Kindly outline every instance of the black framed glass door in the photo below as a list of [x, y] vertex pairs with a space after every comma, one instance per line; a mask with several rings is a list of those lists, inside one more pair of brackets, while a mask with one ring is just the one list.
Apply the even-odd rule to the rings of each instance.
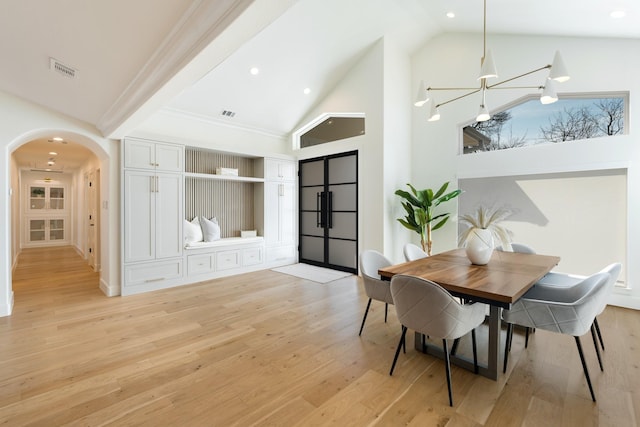
[[299, 182], [299, 231], [299, 258], [301, 262], [348, 272], [357, 273], [358, 199], [358, 152], [354, 151], [311, 159], [301, 160], [299, 166], [300, 177]]

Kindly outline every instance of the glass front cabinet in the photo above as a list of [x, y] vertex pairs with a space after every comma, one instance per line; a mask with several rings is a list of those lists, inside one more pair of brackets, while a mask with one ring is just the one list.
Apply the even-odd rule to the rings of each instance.
[[65, 241], [65, 218], [59, 218], [57, 219], [29, 219], [28, 230], [28, 239], [29, 243], [47, 243], [51, 242], [60, 243], [60, 241]]
[[33, 212], [56, 211], [65, 211], [65, 188], [62, 186], [30, 185], [29, 188], [29, 193], [28, 210]]
[[33, 183], [27, 185], [26, 204], [25, 230], [24, 247], [35, 246], [60, 245], [68, 244], [69, 239], [68, 232], [68, 222], [66, 192], [66, 187], [59, 184], [51, 184]]

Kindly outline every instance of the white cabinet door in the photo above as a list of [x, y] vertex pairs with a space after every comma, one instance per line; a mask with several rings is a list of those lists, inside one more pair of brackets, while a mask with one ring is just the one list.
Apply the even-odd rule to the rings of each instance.
[[153, 191], [156, 178], [154, 173], [141, 171], [125, 171], [124, 182], [124, 258], [126, 262], [153, 260], [155, 256], [155, 195]]
[[129, 168], [148, 169], [153, 170], [156, 168], [155, 161], [155, 143], [150, 141], [124, 140], [124, 167]]
[[280, 183], [276, 182], [265, 182], [264, 185], [265, 192], [264, 197], [264, 234], [265, 244], [268, 246], [278, 244], [280, 239], [279, 224], [279, 193]]
[[184, 147], [182, 146], [170, 144], [156, 144], [155, 151], [155, 158], [156, 168], [158, 171], [177, 172], [182, 172], [184, 169]]
[[155, 199], [155, 236], [156, 258], [163, 258], [181, 256], [184, 243], [183, 240], [183, 190], [184, 186], [181, 174], [157, 173], [154, 191]]
[[265, 202], [264, 216], [265, 218], [264, 231], [265, 244], [269, 245], [292, 244], [295, 242], [295, 184], [290, 182], [265, 182]]
[[296, 165], [294, 161], [285, 160], [277, 159], [271, 159], [267, 158], [264, 159], [265, 165], [265, 180], [284, 181], [294, 181], [296, 177]]
[[151, 172], [125, 170], [124, 228], [125, 232], [124, 239], [125, 262], [133, 262], [180, 256], [182, 252], [182, 199], [183, 185], [182, 176], [178, 174], [158, 174]]
[[184, 168], [184, 147], [179, 145], [172, 144], [158, 143], [150, 141], [132, 140], [124, 140], [124, 168], [131, 168], [153, 170], [175, 172], [181, 172]]
[[296, 188], [294, 183], [281, 183], [279, 190], [279, 207], [278, 211], [279, 215], [280, 241], [281, 244], [295, 244], [295, 229], [296, 231], [295, 216], [296, 209], [295, 202], [296, 198], [295, 193]]

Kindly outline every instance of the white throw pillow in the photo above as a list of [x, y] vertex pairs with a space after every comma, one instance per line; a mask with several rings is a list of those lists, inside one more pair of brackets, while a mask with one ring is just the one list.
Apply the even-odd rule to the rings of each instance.
[[203, 232], [198, 218], [196, 215], [191, 222], [184, 220], [184, 239], [185, 243], [196, 242], [203, 241]]
[[217, 240], [221, 238], [220, 228], [217, 221], [215, 217], [210, 220], [202, 216], [201, 220], [201, 224], [205, 242], [211, 242]]

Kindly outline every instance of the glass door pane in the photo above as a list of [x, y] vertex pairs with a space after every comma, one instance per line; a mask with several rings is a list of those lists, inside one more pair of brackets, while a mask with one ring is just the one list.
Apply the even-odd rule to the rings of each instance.
[[30, 227], [29, 229], [30, 235], [29, 237], [30, 241], [45, 241], [45, 220], [40, 219], [38, 220], [30, 220]]
[[51, 187], [49, 190], [49, 194], [50, 204], [49, 209], [60, 210], [64, 209], [64, 187]]
[[49, 240], [64, 240], [64, 219], [54, 219], [49, 221]]
[[31, 209], [38, 210], [45, 209], [45, 187], [39, 186], [30, 186], [30, 201], [29, 208]]

